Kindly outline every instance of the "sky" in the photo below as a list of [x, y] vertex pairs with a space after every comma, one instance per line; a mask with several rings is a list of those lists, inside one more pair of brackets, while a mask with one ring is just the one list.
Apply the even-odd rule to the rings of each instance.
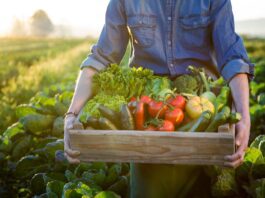
[[[55, 25], [67, 25], [71, 26], [74, 34], [78, 32], [82, 34], [88, 34], [93, 35], [97, 37], [100, 32], [104, 23], [104, 16], [107, 5], [110, 0], [40, 0], [9, 0], [0, 2], [0, 35], [2, 35], [9, 32], [12, 26], [13, 21], [17, 18], [23, 20], [27, 20], [36, 10], [41, 9], [45, 10]], [[233, 9], [235, 21], [240, 21], [244, 20], [261, 18], [265, 18], [265, 0], [231, 0], [232, 2]]]

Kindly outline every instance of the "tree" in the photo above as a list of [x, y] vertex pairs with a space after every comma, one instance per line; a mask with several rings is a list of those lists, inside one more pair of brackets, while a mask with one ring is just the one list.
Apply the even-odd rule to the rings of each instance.
[[41, 37], [45, 37], [49, 35], [49, 34], [53, 32], [54, 28], [54, 26], [52, 22], [48, 16], [45, 11], [41, 10], [37, 10], [30, 19], [29, 24], [31, 35]]
[[11, 31], [11, 35], [13, 36], [17, 36], [21, 37], [22, 36], [26, 36], [26, 23], [25, 25], [24, 21], [22, 21], [16, 18], [13, 23]]

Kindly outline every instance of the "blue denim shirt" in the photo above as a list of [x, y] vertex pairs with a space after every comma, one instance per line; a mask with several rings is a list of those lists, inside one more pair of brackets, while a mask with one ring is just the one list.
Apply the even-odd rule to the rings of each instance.
[[117, 63], [119, 64], [126, 50], [127, 45], [130, 39], [132, 46], [132, 51], [130, 59], [130, 66], [140, 66], [151, 69], [158, 75], [166, 75], [173, 77], [182, 74], [187, 73], [186, 69], [190, 64], [199, 67], [203, 67], [215, 74], [221, 74], [228, 81], [235, 75], [239, 73], [246, 73], [253, 77], [253, 66], [250, 62], [242, 40], [235, 32], [233, 14], [230, 0], [110, 0], [106, 13], [105, 23], [97, 44], [93, 46], [91, 52], [81, 65], [81, 69], [88, 66], [100, 70], [112, 63]]

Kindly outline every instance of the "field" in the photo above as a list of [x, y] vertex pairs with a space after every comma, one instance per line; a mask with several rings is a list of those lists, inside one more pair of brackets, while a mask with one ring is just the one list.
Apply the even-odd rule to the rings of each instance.
[[[92, 197], [103, 190], [107, 190], [106, 197], [117, 197], [116, 194], [126, 197], [129, 178], [129, 165], [117, 163], [82, 163], [78, 165], [69, 165], [63, 156], [63, 116], [69, 106], [80, 64], [87, 54], [91, 45], [96, 41], [89, 39], [22, 39], [0, 38], [0, 77], [1, 81], [0, 88], [0, 181], [0, 197], [31, 197], [35, 195], [39, 197], [83, 197]], [[256, 64], [254, 81], [251, 82], [250, 110], [252, 126], [251, 131], [251, 143], [258, 135], [264, 135], [265, 127], [265, 40], [245, 37], [245, 44], [252, 62]], [[250, 153], [244, 164], [236, 170], [232, 170], [234, 178], [226, 178], [224, 182], [230, 179], [235, 183], [223, 183], [224, 190], [220, 195], [213, 190], [212, 197], [265, 197], [265, 162], [256, 163], [257, 158], [254, 157], [262, 148], [254, 150], [255, 154]], [[260, 146], [265, 147], [265, 136], [260, 136], [261, 140]], [[122, 64], [126, 63], [128, 56], [127, 52]]]
[[36, 94], [37, 91], [69, 77], [69, 74], [74, 72], [73, 77], [78, 70], [77, 69], [81, 61], [87, 52], [89, 41], [78, 39], [13, 39], [0, 39], [0, 77], [1, 81], [0, 88], [0, 92], [1, 104], [0, 102], [1, 113], [0, 130], [4, 129], [15, 121], [14, 108], [20, 104], [27, 103], [32, 96]]

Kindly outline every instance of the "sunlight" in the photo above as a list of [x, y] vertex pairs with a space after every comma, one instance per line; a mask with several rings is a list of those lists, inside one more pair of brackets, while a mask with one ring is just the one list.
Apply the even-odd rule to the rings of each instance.
[[[17, 19], [26, 21], [36, 10], [41, 9], [45, 10], [51, 19], [54, 24], [59, 25], [63, 25], [71, 27], [71, 30], [74, 35], [81, 35], [83, 36], [88, 34], [91, 35], [98, 36], [101, 30], [104, 23], [104, 17], [106, 8], [109, 0], [69, 0], [65, 1], [43, 0], [11, 0], [7, 1], [3, 1], [0, 5], [0, 35], [9, 33], [12, 27], [13, 22]], [[232, 2], [235, 19], [236, 21], [240, 21], [250, 19], [265, 18], [265, 1], [261, 0], [231, 0]]]
[[10, 0], [0, 4], [0, 34], [7, 33], [9, 32], [12, 26], [13, 21], [17, 18], [21, 20], [27, 20], [36, 10], [41, 9], [45, 10], [55, 25], [68, 25], [81, 32], [73, 32], [81, 34], [88, 33], [94, 35], [98, 35], [104, 23], [104, 18], [106, 7], [108, 3], [108, 0], [88, 1], [83, 0], [65, 1], [43, 0], [25, 0], [21, 1], [17, 0]]

